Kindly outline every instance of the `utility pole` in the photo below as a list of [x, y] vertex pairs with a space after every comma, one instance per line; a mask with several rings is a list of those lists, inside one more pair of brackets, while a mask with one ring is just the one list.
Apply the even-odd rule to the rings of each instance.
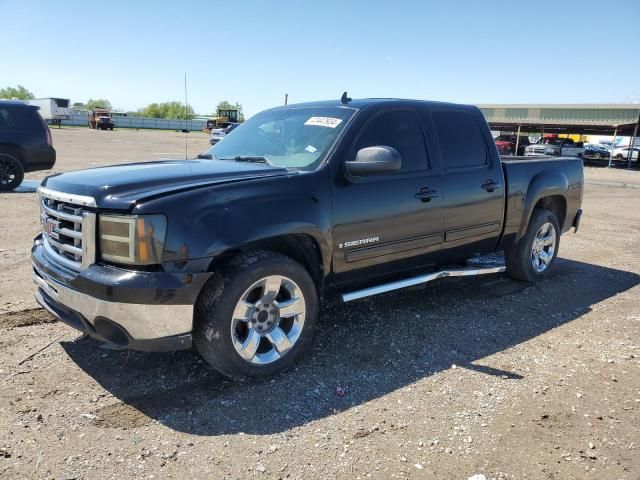
[[184, 78], [184, 83], [185, 105], [185, 160], [189, 159], [188, 158], [188, 137], [187, 133], [188, 127], [187, 129], [188, 123], [188, 112], [187, 89], [187, 74], [185, 71]]
[[284, 103], [285, 107], [288, 103], [288, 93], [285, 93]]

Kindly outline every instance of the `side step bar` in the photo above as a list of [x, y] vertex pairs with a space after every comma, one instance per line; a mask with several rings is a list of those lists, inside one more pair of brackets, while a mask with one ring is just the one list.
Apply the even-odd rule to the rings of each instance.
[[495, 267], [475, 268], [465, 268], [444, 270], [388, 283], [383, 284], [343, 294], [341, 296], [343, 302], [347, 302], [407, 287], [430, 282], [441, 278], [452, 277], [473, 276], [497, 273], [506, 272], [506, 266], [493, 266]]

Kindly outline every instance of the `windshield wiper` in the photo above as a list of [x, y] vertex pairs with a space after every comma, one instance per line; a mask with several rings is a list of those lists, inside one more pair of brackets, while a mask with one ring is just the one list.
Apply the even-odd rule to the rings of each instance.
[[227, 158], [220, 158], [220, 160], [233, 160], [239, 162], [263, 163], [268, 165], [273, 166], [270, 160], [265, 156], [242, 156], [238, 155], [238, 156]]

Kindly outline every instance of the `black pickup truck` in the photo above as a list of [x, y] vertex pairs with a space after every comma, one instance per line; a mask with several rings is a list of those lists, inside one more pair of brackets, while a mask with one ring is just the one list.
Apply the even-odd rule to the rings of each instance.
[[[486, 121], [477, 107], [435, 102], [387, 99], [352, 100], [338, 100], [279, 107], [257, 114], [195, 160], [149, 162], [91, 169], [49, 176], [39, 189], [43, 230], [32, 247], [33, 274], [39, 303], [64, 322], [100, 340], [128, 348], [144, 350], [173, 350], [193, 346], [216, 369], [234, 379], [270, 375], [289, 365], [310, 345], [322, 297], [334, 294], [347, 301], [448, 276], [462, 276], [505, 271], [517, 280], [535, 281], [545, 277], [555, 262], [561, 234], [579, 226], [583, 188], [583, 170], [581, 159], [539, 158], [501, 161]], [[505, 261], [498, 266], [468, 265], [467, 259], [503, 250]]]

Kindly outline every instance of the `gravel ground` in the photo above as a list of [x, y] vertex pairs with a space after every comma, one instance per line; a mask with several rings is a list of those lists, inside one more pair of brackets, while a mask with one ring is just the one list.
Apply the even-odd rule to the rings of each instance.
[[[37, 228], [34, 193], [1, 194], [3, 229], [0, 233], [1, 293], [0, 318], [0, 478], [176, 478], [417, 478], [466, 479], [475, 475], [498, 479], [640, 479], [640, 346], [640, 190], [587, 184], [581, 232], [563, 236], [558, 264], [550, 278], [534, 286], [514, 281], [503, 275], [447, 280], [346, 305], [331, 303], [322, 310], [319, 334], [310, 353], [296, 368], [266, 381], [235, 384], [220, 377], [190, 352], [156, 354], [106, 350], [34, 308], [27, 253]], [[154, 151], [179, 158], [182, 135], [163, 132], [63, 130], [53, 132], [62, 171], [83, 166], [83, 152], [91, 152], [92, 164], [153, 157]], [[588, 169], [586, 179], [607, 180], [602, 169]], [[206, 137], [191, 133], [194, 147], [206, 148]], [[624, 182], [640, 183], [639, 172]]]

